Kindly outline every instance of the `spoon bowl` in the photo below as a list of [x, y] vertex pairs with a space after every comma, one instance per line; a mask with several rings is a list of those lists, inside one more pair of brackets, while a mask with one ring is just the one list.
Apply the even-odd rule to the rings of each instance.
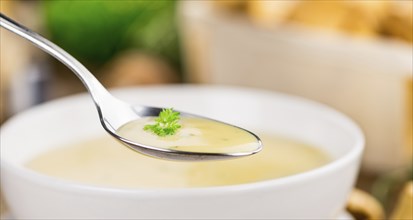
[[124, 107], [129, 107], [135, 114], [130, 114], [131, 118], [119, 118], [119, 122], [124, 121], [123, 123], [111, 123], [110, 119], [106, 119], [106, 116], [99, 111], [101, 123], [105, 130], [110, 134], [132, 149], [141, 153], [154, 157], [163, 159], [191, 161], [200, 160], [211, 160], [228, 159], [232, 157], [237, 157], [248, 156], [257, 153], [262, 150], [262, 144], [260, 138], [252, 132], [239, 127], [212, 119], [180, 111], [178, 111], [182, 117], [191, 117], [207, 119], [226, 124], [245, 131], [256, 138], [257, 142], [257, 146], [254, 150], [247, 152], [238, 152], [218, 153], [202, 152], [186, 151], [162, 148], [151, 146], [136, 142], [122, 136], [118, 131], [120, 127], [129, 122], [140, 118], [158, 116], [163, 109], [163, 108], [152, 107], [137, 105], [132, 105]]
[[[247, 152], [197, 152], [169, 149], [146, 145], [129, 139], [119, 134], [118, 129], [129, 122], [146, 117], [158, 116], [162, 109], [160, 108], [138, 105], [131, 105], [120, 100], [112, 96], [94, 76], [77, 60], [65, 51], [56, 45], [35, 32], [14, 21], [0, 12], [0, 26], [16, 34], [29, 41], [36, 46], [60, 61], [75, 73], [87, 89], [93, 100], [97, 109], [102, 126], [108, 133], [127, 146], [132, 149], [143, 154], [157, 158], [175, 160], [211, 160], [224, 159], [251, 155], [259, 152], [262, 148], [262, 143], [258, 136], [247, 130], [232, 125], [235, 129], [239, 129], [248, 132], [256, 141], [256, 147]], [[206, 118], [192, 114], [180, 112], [182, 116], [189, 117]], [[212, 120], [216, 122], [220, 121]], [[225, 124], [227, 123], [219, 122]]]

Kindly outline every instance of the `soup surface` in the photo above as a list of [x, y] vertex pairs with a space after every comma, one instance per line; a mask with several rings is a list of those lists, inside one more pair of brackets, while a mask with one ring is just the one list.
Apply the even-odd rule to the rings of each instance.
[[330, 161], [329, 156], [315, 147], [296, 141], [273, 136], [261, 136], [264, 146], [262, 151], [254, 155], [236, 159], [218, 161], [188, 162], [167, 161], [148, 157], [132, 151], [109, 136], [104, 136], [99, 138], [69, 145], [58, 148], [37, 156], [26, 164], [28, 168], [44, 174], [62, 179], [100, 186], [127, 188], [176, 188], [217, 186], [247, 183], [283, 177], [313, 169], [322, 166]]
[[183, 117], [179, 121], [181, 128], [173, 135], [161, 137], [153, 133], [144, 130], [144, 126], [153, 122], [155, 117], [147, 117], [130, 122], [121, 127], [118, 131], [121, 136], [138, 143], [150, 146], [154, 146], [163, 148], [194, 152], [217, 153], [232, 153], [255, 152], [260, 146], [260, 145], [255, 136], [244, 130], [233, 126], [211, 120], [199, 118]]

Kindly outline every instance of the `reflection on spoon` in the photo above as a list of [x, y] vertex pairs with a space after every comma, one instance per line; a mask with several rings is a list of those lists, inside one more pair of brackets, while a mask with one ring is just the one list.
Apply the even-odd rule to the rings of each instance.
[[[197, 130], [200, 139], [207, 139], [215, 135], [209, 135], [210, 132], [215, 133], [221, 138], [229, 138], [235, 146], [219, 144], [215, 146], [215, 142], [207, 142], [203, 141], [191, 144], [182, 144], [165, 147], [165, 143], [170, 141], [166, 138], [160, 142], [153, 142], [147, 139], [147, 135], [141, 136], [142, 129], [139, 128], [139, 123], [149, 117], [158, 116], [162, 109], [158, 108], [139, 105], [130, 105], [117, 99], [111, 95], [93, 75], [77, 60], [65, 51], [45, 38], [0, 13], [0, 26], [28, 40], [33, 44], [62, 62], [76, 74], [88, 90], [96, 106], [100, 119], [102, 125], [107, 132], [134, 150], [147, 155], [163, 159], [182, 160], [202, 160], [221, 159], [251, 155], [260, 151], [262, 147], [260, 139], [252, 133], [246, 130], [220, 122], [181, 112], [181, 116], [193, 118], [184, 119], [184, 127], [190, 129]], [[208, 129], [200, 129], [199, 122], [213, 126], [212, 130]], [[181, 136], [189, 130], [183, 130], [177, 137], [181, 140], [186, 139]], [[237, 143], [244, 138], [245, 138], [247, 146]], [[221, 128], [229, 131], [225, 133], [221, 132]], [[221, 148], [218, 146], [225, 146]]]

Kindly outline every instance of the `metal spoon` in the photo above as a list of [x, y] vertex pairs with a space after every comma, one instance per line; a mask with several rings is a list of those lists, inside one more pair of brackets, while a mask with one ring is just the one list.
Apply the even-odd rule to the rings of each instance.
[[[208, 153], [183, 151], [161, 148], [154, 146], [147, 146], [127, 139], [119, 135], [117, 131], [121, 126], [131, 121], [144, 117], [157, 116], [162, 109], [158, 108], [139, 105], [130, 105], [113, 97], [93, 75], [77, 60], [65, 51], [56, 45], [35, 32], [19, 24], [0, 12], [0, 26], [26, 39], [36, 46], [60, 61], [73, 71], [82, 82], [89, 92], [96, 106], [99, 116], [101, 124], [107, 132], [130, 148], [141, 153], [158, 158], [176, 160], [209, 160], [222, 159], [252, 155], [258, 152], [262, 149], [262, 145], [260, 139], [253, 133], [244, 129], [234, 126], [235, 128], [244, 130], [248, 132], [256, 138], [257, 148], [248, 152], [224, 153]], [[180, 113], [184, 116], [201, 117], [186, 113]]]

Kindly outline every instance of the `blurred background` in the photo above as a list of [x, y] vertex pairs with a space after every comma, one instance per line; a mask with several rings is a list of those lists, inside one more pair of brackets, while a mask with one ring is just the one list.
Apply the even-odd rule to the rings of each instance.
[[[81, 61], [108, 88], [174, 83], [202, 83], [236, 85], [266, 89], [301, 96], [332, 106], [353, 118], [362, 128], [366, 136], [367, 146], [357, 186], [373, 195], [395, 219], [407, 211], [397, 204], [413, 205], [402, 201], [406, 200], [404, 195], [412, 195], [413, 185], [403, 191], [405, 184], [413, 179], [412, 163], [413, 79], [413, 8], [412, 1], [395, 0], [347, 1], [268, 1], [264, 0], [244, 1], [239, 0], [201, 1], [107, 1], [103, 0], [75, 1], [38, 1], [1, 0], [0, 5], [1, 12], [42, 34]], [[1, 28], [0, 33], [1, 60], [0, 65], [0, 123], [20, 111], [48, 100], [85, 91], [80, 81], [63, 65], [17, 36]]]

